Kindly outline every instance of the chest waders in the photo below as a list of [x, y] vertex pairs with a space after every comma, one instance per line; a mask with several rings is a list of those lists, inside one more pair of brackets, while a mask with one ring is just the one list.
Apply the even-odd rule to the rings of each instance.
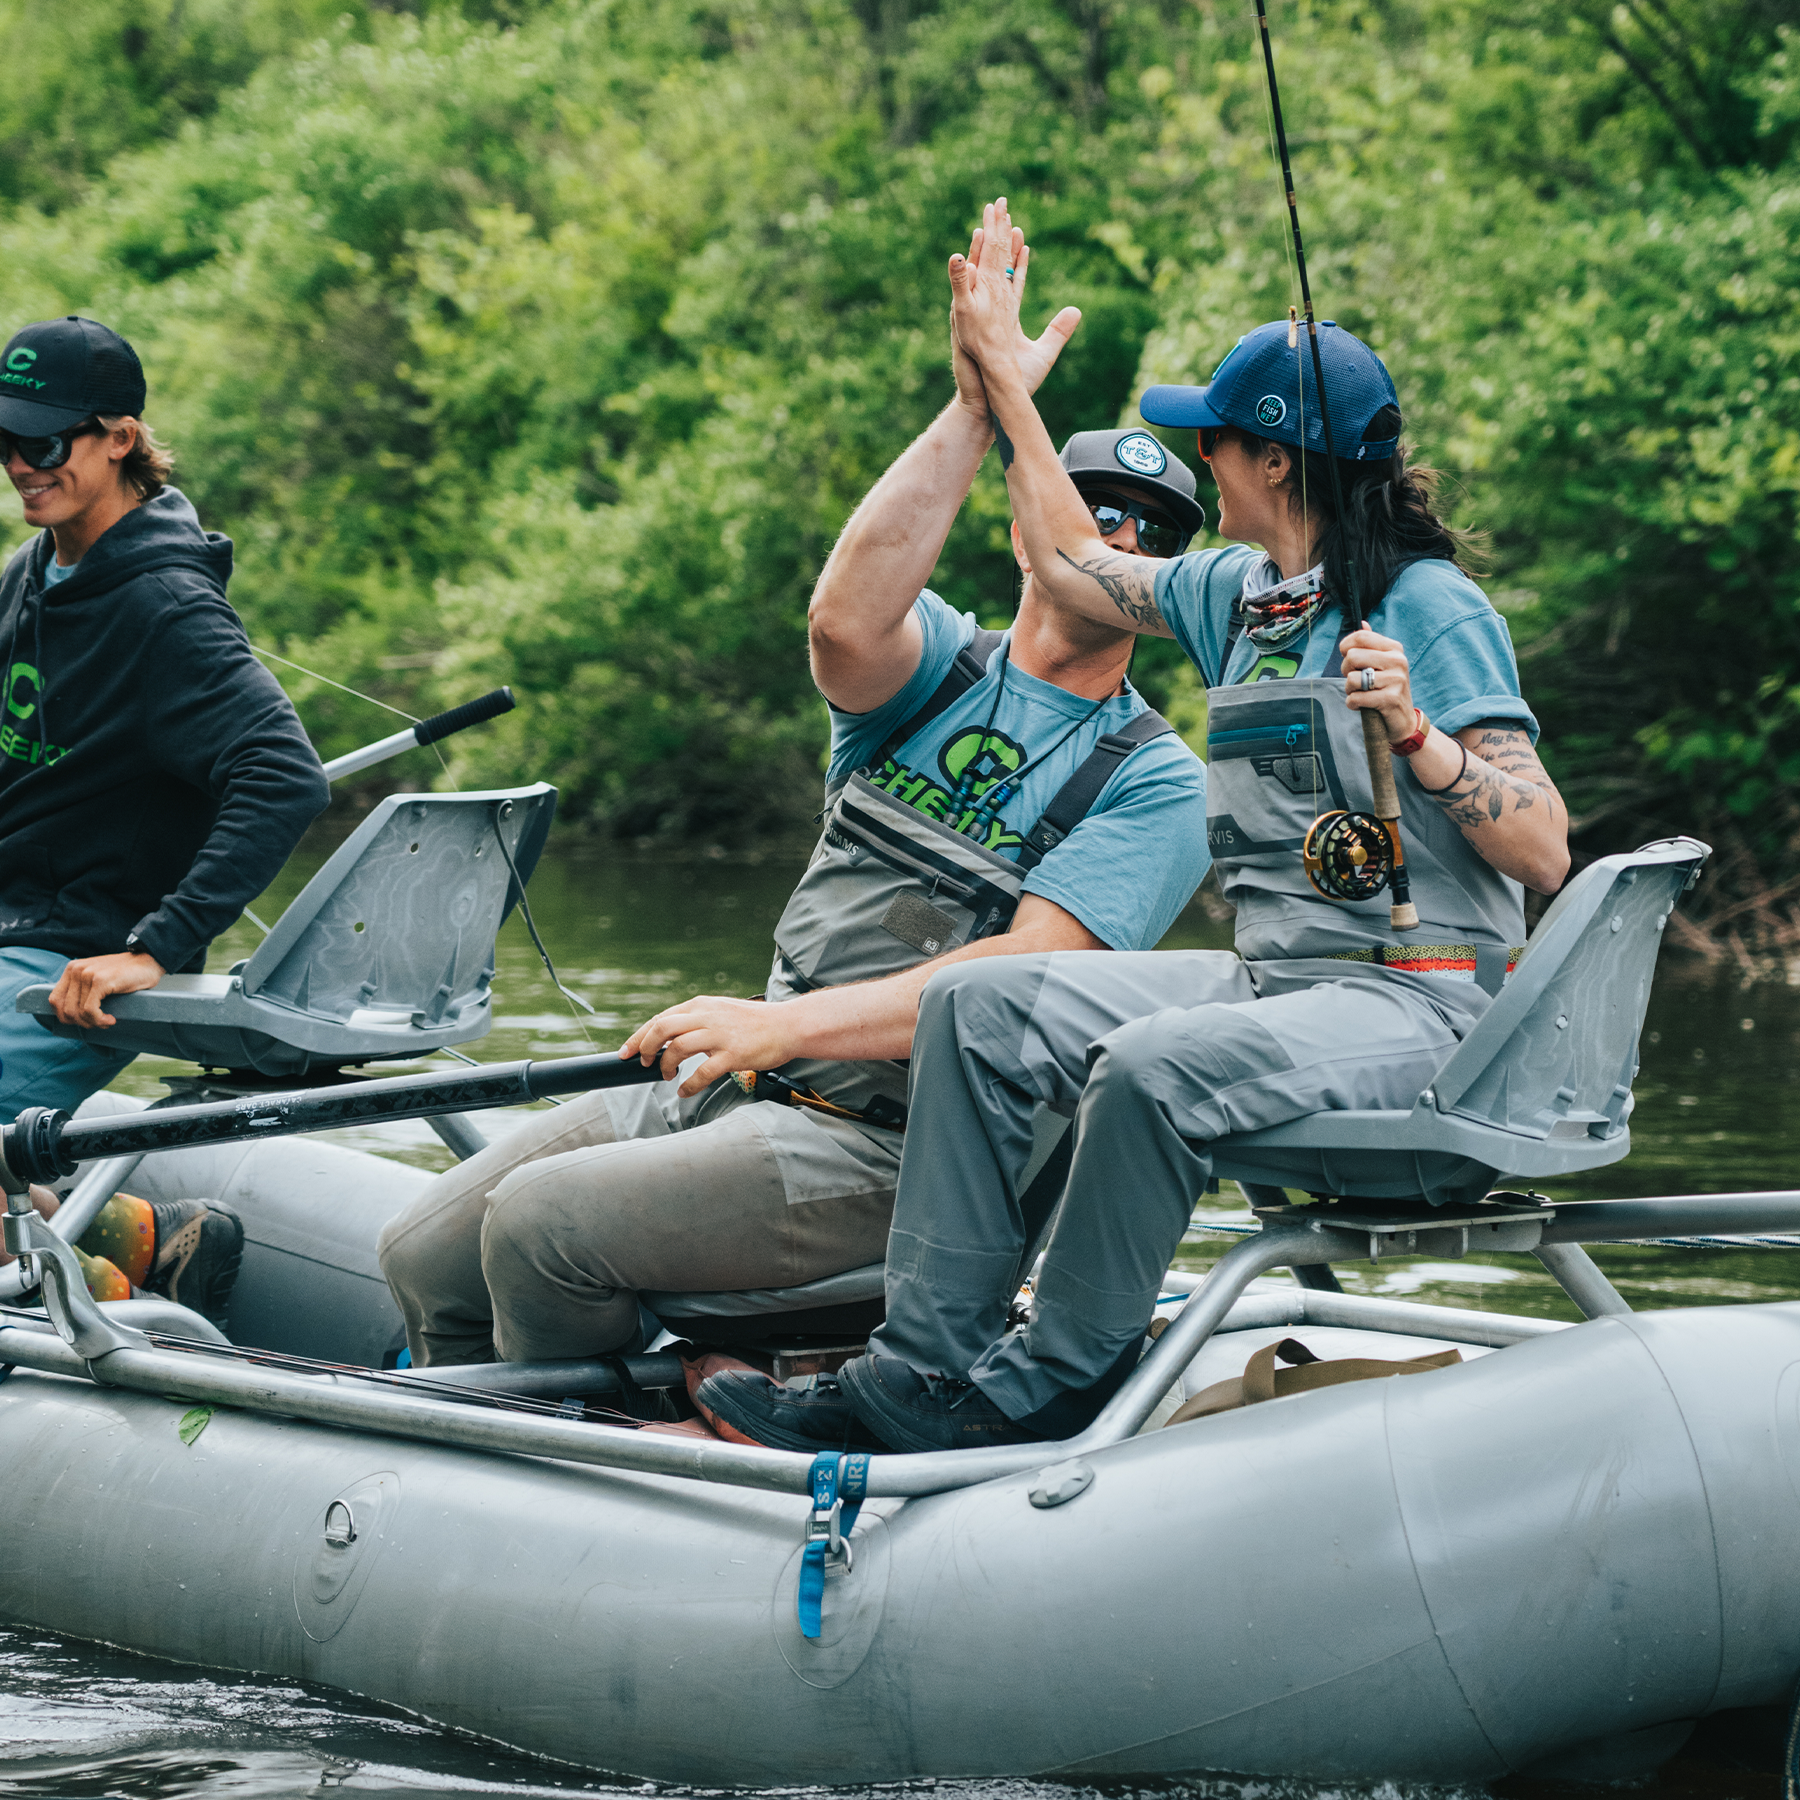
[[[1174, 729], [1157, 713], [1147, 709], [1120, 730], [1101, 737], [1029, 830], [1015, 860], [998, 854], [876, 787], [868, 775], [981, 680], [1004, 634], [979, 630], [928, 700], [890, 735], [872, 762], [829, 794], [821, 839], [775, 930], [776, 955], [766, 996], [772, 1003], [818, 988], [887, 977], [1010, 927], [1030, 871], [1081, 822], [1128, 754]], [[908, 1072], [905, 1061], [800, 1061], [779, 1070], [786, 1083], [809, 1087], [872, 1124], [902, 1124]]]
[[[1359, 714], [1346, 706], [1340, 659], [1335, 651], [1325, 676], [1224, 685], [1208, 691], [1208, 838], [1222, 892], [1237, 910], [1236, 946], [1246, 962], [1324, 957], [1473, 981], [1490, 995], [1497, 993], [1525, 941], [1522, 887], [1488, 865], [1442, 808], [1426, 802], [1407, 809], [1407, 859], [1420, 925], [1394, 933], [1385, 895], [1351, 903], [1325, 899], [1311, 886], [1302, 863], [1301, 848], [1313, 820], [1329, 810], [1371, 811], [1371, 786]], [[1409, 769], [1395, 774], [1402, 793], [1422, 794]]]

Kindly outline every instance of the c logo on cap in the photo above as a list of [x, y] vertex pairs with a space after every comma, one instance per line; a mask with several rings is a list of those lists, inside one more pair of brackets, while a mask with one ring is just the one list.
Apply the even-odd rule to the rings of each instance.
[[1133, 433], [1120, 439], [1115, 446], [1115, 458], [1125, 467], [1146, 476], [1160, 475], [1167, 466], [1167, 457], [1163, 448], [1155, 439], [1144, 433]]
[[1283, 422], [1288, 410], [1285, 402], [1280, 396], [1269, 394], [1259, 399], [1254, 409], [1257, 420], [1265, 426], [1276, 426]]
[[22, 372], [30, 369], [37, 359], [37, 351], [26, 347], [19, 347], [11, 351], [6, 358], [6, 368], [14, 372]]

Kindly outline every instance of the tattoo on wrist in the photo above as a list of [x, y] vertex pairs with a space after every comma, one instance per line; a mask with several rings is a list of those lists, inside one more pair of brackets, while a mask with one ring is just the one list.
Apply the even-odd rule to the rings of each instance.
[[1115, 552], [1086, 562], [1078, 562], [1059, 549], [1057, 553], [1061, 560], [1096, 583], [1122, 613], [1143, 628], [1166, 632], [1168, 628], [1154, 600], [1154, 573], [1144, 566], [1144, 559]]
[[1014, 447], [996, 413], [990, 408], [988, 417], [999, 452], [1003, 470], [1010, 470], [1014, 459]]

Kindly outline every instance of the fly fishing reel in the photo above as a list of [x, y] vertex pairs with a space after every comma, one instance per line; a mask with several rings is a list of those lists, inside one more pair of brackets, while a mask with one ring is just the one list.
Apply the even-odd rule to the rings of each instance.
[[1369, 900], [1382, 892], [1393, 878], [1395, 867], [1394, 844], [1385, 821], [1369, 813], [1339, 811], [1323, 814], [1312, 823], [1302, 845], [1303, 862], [1310, 882], [1321, 895], [1335, 900], [1351, 902]]

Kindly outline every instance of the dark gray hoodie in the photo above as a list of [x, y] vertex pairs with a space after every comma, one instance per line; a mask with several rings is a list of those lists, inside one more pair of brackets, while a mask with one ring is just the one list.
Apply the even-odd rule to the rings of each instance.
[[268, 885], [329, 794], [319, 761], [281, 687], [250, 652], [242, 625], [224, 596], [233, 561], [230, 540], [202, 530], [189, 500], [171, 487], [107, 529], [65, 579], [46, 590], [43, 576], [55, 548], [48, 531], [18, 549], [0, 579], [0, 947], [22, 944], [75, 957], [143, 949], [170, 971], [199, 969], [208, 944]]

